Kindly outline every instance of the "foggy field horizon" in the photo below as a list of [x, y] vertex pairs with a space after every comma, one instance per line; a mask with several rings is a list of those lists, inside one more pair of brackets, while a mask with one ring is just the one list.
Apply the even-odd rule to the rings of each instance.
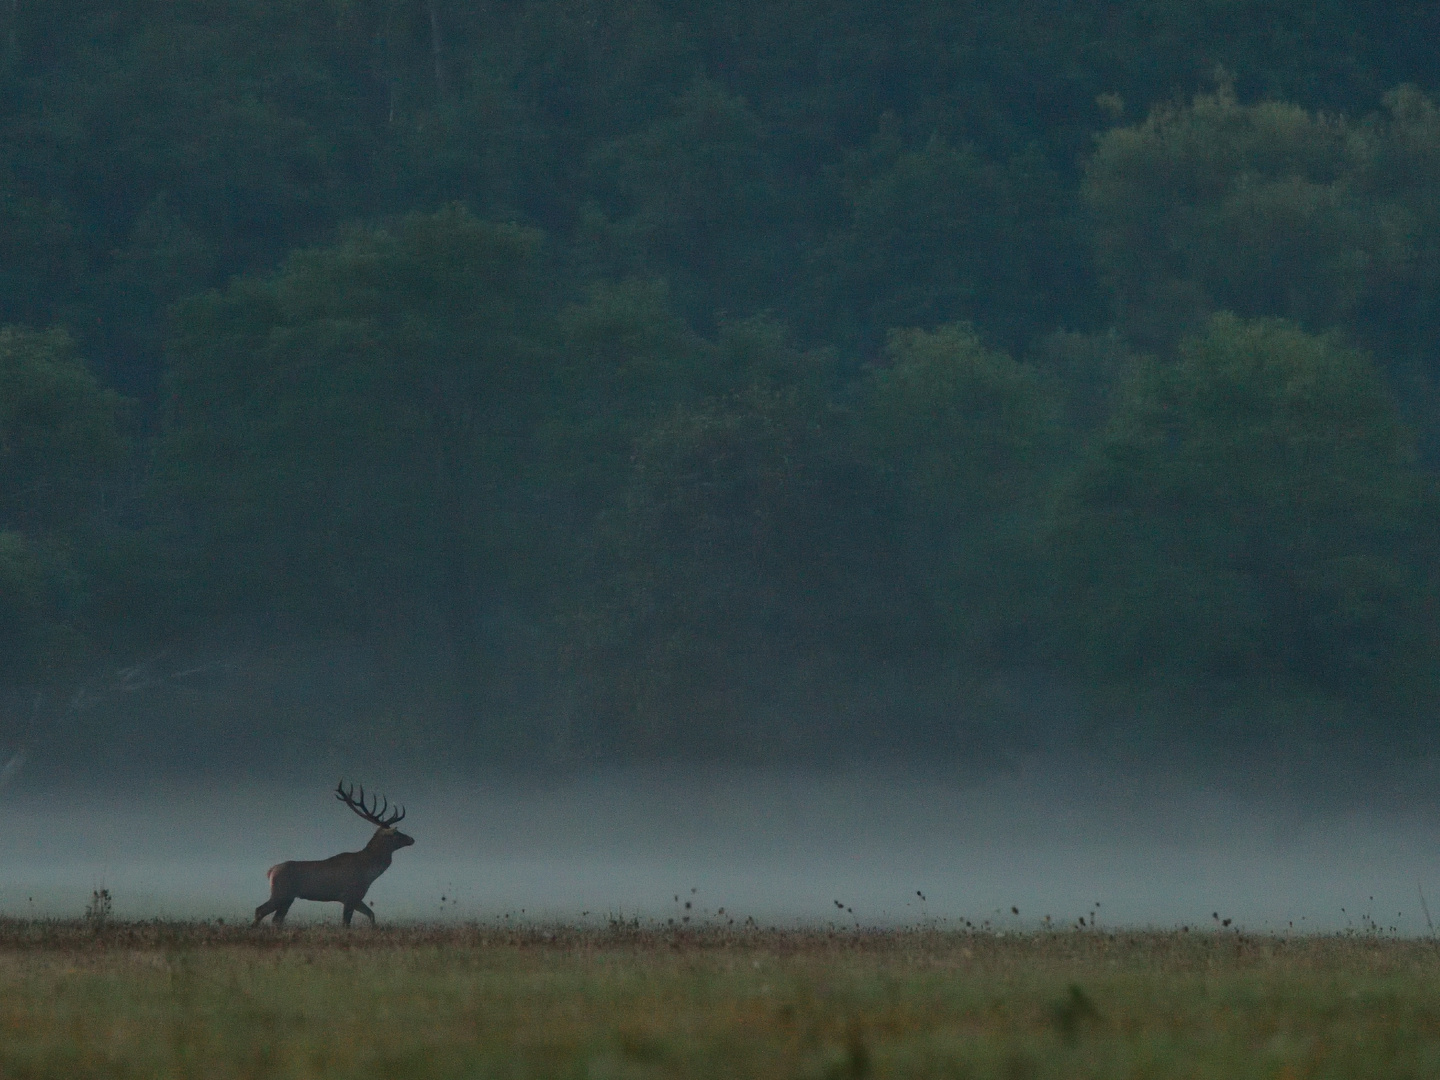
[[[906, 926], [1011, 931], [1098, 923], [1100, 927], [1221, 929], [1212, 913], [1247, 932], [1429, 934], [1418, 896], [1440, 897], [1440, 802], [1435, 761], [1347, 762], [1311, 758], [1176, 770], [1174, 762], [1109, 760], [1082, 752], [1017, 754], [968, 766], [854, 765], [795, 769], [683, 764], [448, 774], [438, 780], [411, 766], [319, 760], [283, 779], [247, 775], [157, 779], [132, 770], [95, 772], [84, 781], [32, 758], [0, 793], [7, 828], [0, 842], [0, 917], [79, 918], [95, 889], [109, 890], [117, 919], [249, 919], [266, 894], [265, 869], [283, 859], [312, 859], [362, 847], [371, 830], [333, 800], [339, 774], [407, 806], [404, 829], [416, 838], [368, 894], [381, 923], [428, 921], [559, 923], [600, 928], [616, 918], [699, 926], [762, 925], [876, 928]], [[336, 923], [340, 906], [300, 902], [291, 920]]]
[[[439, 920], [868, 927], [1141, 927], [1430, 936], [1420, 891], [1440, 902], [1440, 27], [1440, 5], [1066, 0], [1044, 6], [899, 0], [810, 5], [754, 0], [71, 2], [0, 4], [0, 832], [0, 918], [77, 918], [103, 889], [117, 919], [251, 919], [272, 864], [358, 850], [371, 831], [331, 796], [341, 777], [407, 806], [407, 846], [368, 892], [381, 924]], [[292, 918], [337, 922], [341, 907], [300, 902]]]
[[[663, 1076], [1440, 1077], [1440, 483], [1440, 3], [1308, 4], [1292, 0], [845, 0], [504, 0], [15, 0], [0, 6], [0, 1033], [0, 1074], [249, 1077]], [[397, 836], [381, 814], [335, 800], [337, 781], [407, 808]]]

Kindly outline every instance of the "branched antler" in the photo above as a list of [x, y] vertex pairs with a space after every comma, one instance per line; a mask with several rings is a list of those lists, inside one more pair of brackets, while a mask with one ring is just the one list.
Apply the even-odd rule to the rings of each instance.
[[390, 809], [387, 800], [382, 797], [372, 797], [367, 806], [363, 785], [359, 787], [359, 796], [358, 801], [354, 796], [356, 788], [353, 784], [347, 792], [343, 780], [337, 784], [336, 797], [367, 821], [381, 828], [393, 828], [405, 817], [405, 808], [397, 806], [386, 818], [386, 811]]

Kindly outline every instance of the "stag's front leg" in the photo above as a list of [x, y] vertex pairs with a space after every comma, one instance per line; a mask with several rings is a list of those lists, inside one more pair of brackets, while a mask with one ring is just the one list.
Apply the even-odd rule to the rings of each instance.
[[342, 917], [342, 923], [344, 927], [350, 927], [355, 907], [354, 903], [345, 902]]
[[376, 922], [374, 914], [371, 908], [361, 900], [355, 900], [354, 905], [355, 909], [359, 911], [363, 914], [368, 917], [373, 928]]

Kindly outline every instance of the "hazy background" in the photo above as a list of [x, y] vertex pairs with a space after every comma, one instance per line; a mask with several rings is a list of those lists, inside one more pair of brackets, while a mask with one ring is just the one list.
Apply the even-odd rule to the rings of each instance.
[[[1017, 760], [997, 769], [864, 767], [800, 772], [732, 768], [617, 768], [577, 775], [488, 775], [437, 782], [420, 775], [385, 775], [384, 790], [406, 802], [404, 829], [416, 838], [372, 889], [371, 900], [382, 920], [562, 921], [601, 927], [614, 917], [715, 926], [754, 918], [763, 925], [974, 925], [1006, 930], [1098, 920], [1100, 926], [1220, 928], [1211, 913], [1249, 931], [1428, 932], [1418, 898], [1440, 890], [1440, 841], [1433, 768], [1373, 767], [1361, 788], [1350, 774], [1313, 762], [1294, 762], [1280, 774], [1166, 775], [1074, 754]], [[319, 767], [305, 784], [240, 778], [208, 784], [173, 782], [155, 786], [124, 776], [97, 788], [19, 778], [4, 794], [8, 830], [0, 844], [0, 914], [79, 917], [95, 888], [109, 888], [118, 916], [246, 919], [269, 894], [263, 871], [280, 858], [315, 858], [360, 847], [371, 831], [334, 800]], [[337, 905], [299, 905], [296, 918], [337, 920]]]
[[1191, 924], [1216, 911], [1255, 926], [1342, 926], [1358, 912], [1415, 932], [1415, 884], [1428, 879], [1440, 642], [1440, 6], [1261, 0], [849, 0], [818, 5], [774, 0], [18, 0], [0, 10], [0, 769], [0, 909], [72, 913], [103, 880], [122, 913], [239, 912], [276, 858], [325, 855], [364, 839], [325, 794], [340, 774], [407, 800], [420, 842], [377, 887], [382, 913], [451, 916], [629, 911], [668, 918], [669, 896], [766, 918], [880, 921], [1014, 915]]

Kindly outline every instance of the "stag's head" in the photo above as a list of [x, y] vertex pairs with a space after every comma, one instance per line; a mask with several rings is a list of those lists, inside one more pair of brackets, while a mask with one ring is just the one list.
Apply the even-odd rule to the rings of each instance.
[[389, 808], [387, 799], [372, 797], [368, 805], [362, 785], [359, 789], [359, 796], [355, 798], [355, 785], [346, 790], [343, 781], [337, 784], [336, 796], [359, 816], [378, 827], [366, 847], [372, 848], [382, 848], [389, 853], [415, 843], [412, 837], [399, 831], [396, 826], [406, 816], [403, 807]]

